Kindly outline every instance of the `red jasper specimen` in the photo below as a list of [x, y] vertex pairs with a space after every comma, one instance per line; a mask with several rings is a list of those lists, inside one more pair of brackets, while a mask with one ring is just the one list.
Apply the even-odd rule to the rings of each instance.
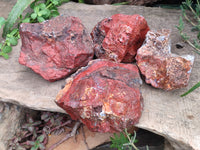
[[154, 31], [150, 31], [148, 32], [146, 37], [145, 44], [139, 49], [138, 49], [136, 58], [137, 62], [137, 64], [141, 72], [145, 77], [145, 79], [146, 83], [150, 84], [154, 87], [159, 88], [166, 90], [172, 90], [177, 89], [188, 86], [189, 79], [191, 72], [194, 59], [194, 57], [189, 55], [183, 56], [178, 56], [174, 54], [171, 53], [170, 38], [170, 30], [166, 30], [162, 29], [164, 30]]
[[96, 57], [99, 58], [107, 59], [112, 60], [118, 62], [131, 62], [133, 61], [136, 54], [137, 50], [143, 43], [144, 42], [146, 33], [149, 31], [149, 28], [145, 19], [145, 18], [139, 15], [132, 15], [116, 14], [111, 17], [112, 18], [107, 18], [99, 22], [94, 28], [91, 34], [94, 42], [94, 49]]
[[135, 65], [131, 64], [123, 64], [110, 61], [98, 59], [93, 61], [89, 62], [88, 66], [84, 67], [79, 70], [69, 78], [67, 80], [65, 87], [58, 94], [56, 99], [56, 103], [62, 108], [75, 120], [81, 120], [91, 131], [104, 132], [112, 132], [123, 131], [124, 128], [127, 128], [137, 123], [141, 115], [142, 109], [142, 97], [140, 91], [140, 86], [142, 82], [139, 73], [138, 69]]
[[28, 23], [22, 23], [20, 27], [20, 34], [22, 41], [22, 46], [19, 59], [19, 63], [26, 66], [30, 68], [34, 71], [39, 74], [45, 79], [49, 81], [54, 81], [65, 77], [74, 72], [79, 68], [83, 66], [86, 66], [89, 61], [93, 58], [94, 52], [92, 48], [92, 40], [79, 19], [75, 17], [70, 17], [60, 16], [45, 22], [32, 24]]

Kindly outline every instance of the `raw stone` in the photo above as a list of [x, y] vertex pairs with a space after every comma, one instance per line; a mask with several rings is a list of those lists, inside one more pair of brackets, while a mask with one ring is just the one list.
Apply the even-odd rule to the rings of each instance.
[[172, 90], [182, 88], [187, 86], [188, 84], [190, 75], [192, 70], [192, 66], [194, 61], [194, 56], [189, 55], [183, 56], [178, 56], [176, 55], [171, 53], [171, 51], [170, 30], [162, 29], [164, 30], [154, 31], [150, 31], [147, 33], [145, 42], [142, 47], [139, 48], [137, 52], [136, 58], [137, 64], [141, 72], [145, 77], [145, 79], [146, 83], [150, 84], [154, 87], [159, 88], [166, 90]]
[[135, 59], [135, 57], [137, 50], [142, 44], [144, 42], [145, 36], [149, 28], [145, 19], [145, 18], [139, 15], [132, 15], [116, 14], [99, 22], [94, 28], [91, 34], [92, 38], [94, 42], [94, 46], [95, 56], [102, 59], [107, 59], [118, 62], [133, 62]]
[[19, 63], [26, 66], [30, 68], [34, 71], [39, 74], [45, 79], [49, 81], [55, 81], [66, 77], [77, 70], [79, 67], [86, 66], [89, 61], [93, 58], [92, 42], [90, 37], [85, 28], [77, 17], [72, 17], [60, 16], [45, 22], [41, 23], [36, 23], [32, 24], [28, 23], [22, 23], [20, 26], [20, 35], [22, 42], [22, 46], [19, 59]]
[[0, 137], [0, 149], [3, 150], [9, 150], [8, 145], [12, 145], [14, 143], [10, 141], [13, 139], [14, 135], [19, 131], [21, 126], [21, 122], [23, 121], [25, 113], [26, 108], [25, 110], [23, 107], [7, 103], [0, 102]]
[[[119, 13], [130, 15], [137, 14], [144, 16], [147, 21], [149, 26], [152, 30], [156, 30], [168, 27], [167, 28], [172, 30], [171, 38], [172, 52], [180, 55], [189, 54], [195, 55], [195, 59], [188, 87], [181, 89], [167, 92], [163, 90], [153, 88], [149, 85], [143, 84], [141, 88], [144, 100], [144, 109], [138, 124], [135, 126], [154, 132], [163, 136], [169, 140], [173, 144], [175, 143], [179, 150], [200, 149], [200, 127], [199, 129], [200, 120], [199, 116], [200, 112], [200, 98], [199, 96], [200, 88], [185, 97], [179, 97], [195, 84], [199, 82], [200, 76], [199, 67], [200, 69], [200, 56], [192, 52], [192, 48], [188, 44], [183, 43], [178, 31], [175, 27], [179, 22], [179, 18], [181, 14], [181, 10], [177, 10], [134, 6], [112, 6], [108, 5], [98, 6], [72, 3], [68, 3], [63, 5], [59, 8], [59, 12], [64, 15], [79, 17], [90, 33], [94, 26], [103, 19]], [[19, 64], [18, 61], [19, 54], [21, 47], [20, 41], [18, 46], [14, 47], [9, 60], [4, 60], [1, 56], [0, 67], [1, 65], [0, 78], [0, 100], [3, 101], [15, 103], [28, 107], [32, 109], [50, 111], [65, 112], [61, 108], [56, 105], [54, 101], [57, 94], [60, 90], [62, 85], [66, 85], [64, 80], [57, 81], [53, 83], [48, 82], [28, 68]], [[191, 25], [185, 22], [185, 32], [192, 38], [196, 38], [194, 34], [190, 32]], [[185, 47], [181, 49], [176, 49], [176, 43], [180, 43]], [[5, 13], [8, 9], [3, 9]]]
[[91, 131], [100, 132], [122, 132], [125, 128], [129, 128], [133, 125], [137, 123], [141, 115], [142, 109], [142, 96], [140, 92], [140, 87], [142, 83], [137, 66], [132, 64], [127, 64], [117, 63], [107, 60], [98, 59], [89, 62], [88, 66], [81, 68], [77, 72], [67, 79], [65, 87], [59, 92], [56, 99], [56, 103], [66, 111], [70, 115], [73, 120], [81, 120]]

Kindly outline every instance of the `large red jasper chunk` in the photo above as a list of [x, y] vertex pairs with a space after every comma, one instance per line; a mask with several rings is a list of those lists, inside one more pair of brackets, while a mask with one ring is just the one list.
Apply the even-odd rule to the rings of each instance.
[[149, 31], [147, 34], [146, 39], [144, 44], [137, 52], [136, 61], [137, 59], [137, 64], [142, 74], [144, 75], [146, 83], [150, 84], [154, 87], [159, 88], [166, 90], [172, 90], [177, 89], [188, 86], [189, 79], [191, 72], [194, 59], [194, 57], [190, 55], [180, 56], [171, 53], [170, 36], [170, 30], [162, 29], [164, 30], [154, 31]]
[[97, 58], [106, 59], [112, 60], [118, 62], [132, 62], [135, 58], [136, 53], [138, 48], [142, 45], [145, 39], [145, 36], [149, 28], [145, 19], [145, 18], [138, 14], [134, 15], [114, 14], [111, 18], [107, 18], [99, 22], [94, 28], [91, 34], [94, 43], [94, 47], [95, 55]]
[[92, 48], [92, 41], [89, 35], [79, 19], [75, 17], [70, 17], [60, 16], [45, 22], [41, 23], [36, 23], [32, 24], [28, 23], [22, 23], [20, 27], [20, 34], [22, 42], [22, 45], [19, 59], [19, 63], [26, 66], [30, 68], [34, 71], [39, 74], [45, 79], [51, 81], [58, 80], [65, 77], [74, 72], [82, 66], [86, 66], [89, 61], [93, 58], [94, 52]]
[[56, 99], [56, 103], [61, 107], [75, 120], [81, 120], [91, 131], [104, 132], [112, 132], [123, 131], [124, 128], [128, 128], [137, 123], [141, 115], [142, 109], [142, 96], [140, 92], [140, 86], [142, 83], [138, 70], [136, 66], [132, 64], [125, 64], [117, 63], [107, 60], [103, 60], [99, 59], [90, 62], [88, 66], [81, 69], [76, 73], [66, 80], [67, 82], [64, 88], [58, 94]]

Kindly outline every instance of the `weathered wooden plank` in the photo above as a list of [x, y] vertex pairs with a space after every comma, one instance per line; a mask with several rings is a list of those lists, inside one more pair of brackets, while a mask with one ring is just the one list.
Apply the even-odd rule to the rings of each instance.
[[[151, 29], [156, 29], [167, 28], [172, 30], [172, 52], [179, 54], [191, 54], [195, 55], [195, 61], [188, 87], [183, 89], [168, 92], [154, 88], [144, 83], [142, 87], [142, 91], [144, 99], [144, 110], [140, 121], [137, 125], [138, 127], [143, 128], [164, 136], [170, 141], [173, 141], [173, 145], [182, 149], [200, 149], [200, 130], [199, 126], [200, 122], [200, 99], [199, 95], [200, 89], [195, 90], [194, 92], [185, 97], [181, 98], [180, 95], [200, 80], [200, 73], [198, 70], [200, 67], [200, 56], [193, 53], [191, 48], [185, 44], [183, 49], [176, 49], [175, 44], [182, 41], [175, 26], [178, 24], [180, 14], [180, 10], [171, 10], [159, 8], [151, 8], [131, 6], [109, 6], [111, 5], [97, 6], [80, 4], [68, 3], [69, 4], [62, 5], [59, 10], [62, 14], [79, 17], [88, 30], [91, 31], [95, 24], [102, 19], [117, 13], [130, 14], [135, 14], [135, 13], [143, 15], [146, 19]], [[0, 64], [1, 68], [0, 75], [0, 100], [19, 104], [33, 109], [62, 112], [64, 111], [55, 105], [54, 101], [55, 97], [63, 84], [64, 84], [64, 80], [59, 81], [52, 83], [46, 81], [29, 69], [23, 66], [18, 64], [18, 59], [20, 48], [20, 44], [14, 48], [9, 61], [5, 60], [1, 58]], [[185, 31], [189, 33], [189, 26], [188, 23], [185, 27]], [[195, 36], [194, 34], [190, 34], [190, 36]]]

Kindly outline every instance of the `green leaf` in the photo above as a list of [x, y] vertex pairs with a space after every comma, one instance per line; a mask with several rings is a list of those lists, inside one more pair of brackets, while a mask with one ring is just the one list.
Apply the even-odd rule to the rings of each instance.
[[37, 18], [38, 22], [42, 22], [46, 20], [42, 17], [38, 16]]
[[3, 32], [3, 37], [6, 37], [6, 35], [13, 26], [16, 21], [18, 18], [22, 13], [34, 0], [18, 0], [14, 7], [12, 8], [11, 12], [10, 12], [4, 27]]
[[10, 42], [7, 40], [6, 39], [6, 44], [9, 46], [11, 46]]
[[55, 17], [60, 15], [58, 11], [55, 11], [51, 12], [51, 17]]
[[38, 13], [40, 9], [38, 5], [37, 4], [34, 8], [34, 12], [37, 14]]
[[44, 148], [46, 147], [42, 144], [39, 144], [39, 148], [42, 150], [46, 149]]
[[200, 31], [200, 27], [199, 26], [196, 26], [192, 27], [191, 31], [193, 32], [196, 31]]
[[26, 19], [22, 20], [22, 23], [29, 23], [30, 22], [30, 18], [24, 18]]
[[84, 0], [78, 0], [79, 3], [84, 3]]
[[0, 29], [5, 23], [5, 19], [2, 17], [0, 17]]
[[58, 5], [58, 1], [56, 0], [51, 0], [51, 1], [54, 5]]
[[43, 9], [45, 10], [40, 10], [42, 11], [38, 12], [38, 16], [46, 15], [48, 12], [48, 10], [47, 9]]
[[41, 116], [41, 120], [47, 120], [45, 119], [49, 118], [49, 114], [47, 113], [43, 113]]
[[39, 9], [44, 10], [42, 9], [46, 9], [46, 5], [43, 3], [39, 3], [41, 4], [38, 4]]
[[50, 10], [48, 9], [46, 9], [46, 13], [43, 17], [46, 19], [44, 20], [50, 19], [52, 15]]
[[183, 33], [181, 32], [180, 34], [184, 41], [185, 41], [189, 40], [189, 36], [185, 33]]
[[11, 37], [9, 40], [11, 45], [16, 46], [18, 43], [18, 41], [16, 37]]
[[20, 34], [19, 35], [18, 33], [17, 38], [20, 39]]
[[43, 13], [39, 12], [36, 14], [40, 17], [43, 15], [41, 14]]
[[184, 28], [184, 24], [183, 21], [182, 16], [180, 16], [179, 23], [179, 27], [182, 32]]
[[33, 126], [37, 126], [41, 124], [41, 121], [34, 121], [36, 122], [32, 123]]
[[193, 2], [190, 0], [186, 0], [185, 3], [187, 6], [191, 6]]
[[43, 142], [45, 137], [43, 134], [41, 135], [36, 139], [40, 142]]
[[180, 96], [182, 97], [187, 95], [199, 87], [200, 87], [200, 82], [198, 82], [198, 83], [193, 86], [193, 87], [183, 94]]
[[117, 148], [119, 150], [123, 150], [123, 144], [129, 143], [128, 138], [121, 132], [119, 136], [115, 133], [114, 132], [114, 137], [110, 137], [110, 138], [112, 142], [111, 146], [109, 147], [113, 148]]
[[32, 19], [36, 19], [37, 18], [37, 14], [36, 13], [32, 13], [31, 16]]
[[42, 1], [40, 0], [36, 0], [30, 4], [30, 8], [34, 9], [34, 7], [38, 1]]
[[195, 40], [194, 41], [194, 46], [198, 49], [200, 49], [200, 47], [199, 43]]
[[29, 131], [32, 133], [34, 131], [34, 127], [33, 126], [30, 126], [27, 128], [28, 130]]
[[1, 50], [5, 53], [10, 53], [12, 51], [12, 47], [10, 46], [6, 46]]
[[35, 142], [33, 141], [27, 141], [28, 146], [29, 145], [33, 145], [31, 146], [35, 145]]
[[32, 149], [29, 150], [36, 150], [38, 149], [34, 147], [36, 146], [30, 148]]
[[196, 8], [195, 8], [197, 16], [200, 16], [200, 9], [199, 5], [196, 4]]
[[16, 28], [12, 30], [10, 34], [12, 36], [14, 36], [19, 30], [20, 29]]
[[0, 55], [4, 57], [5, 59], [9, 59], [9, 58], [8, 54], [1, 52], [0, 51]]

